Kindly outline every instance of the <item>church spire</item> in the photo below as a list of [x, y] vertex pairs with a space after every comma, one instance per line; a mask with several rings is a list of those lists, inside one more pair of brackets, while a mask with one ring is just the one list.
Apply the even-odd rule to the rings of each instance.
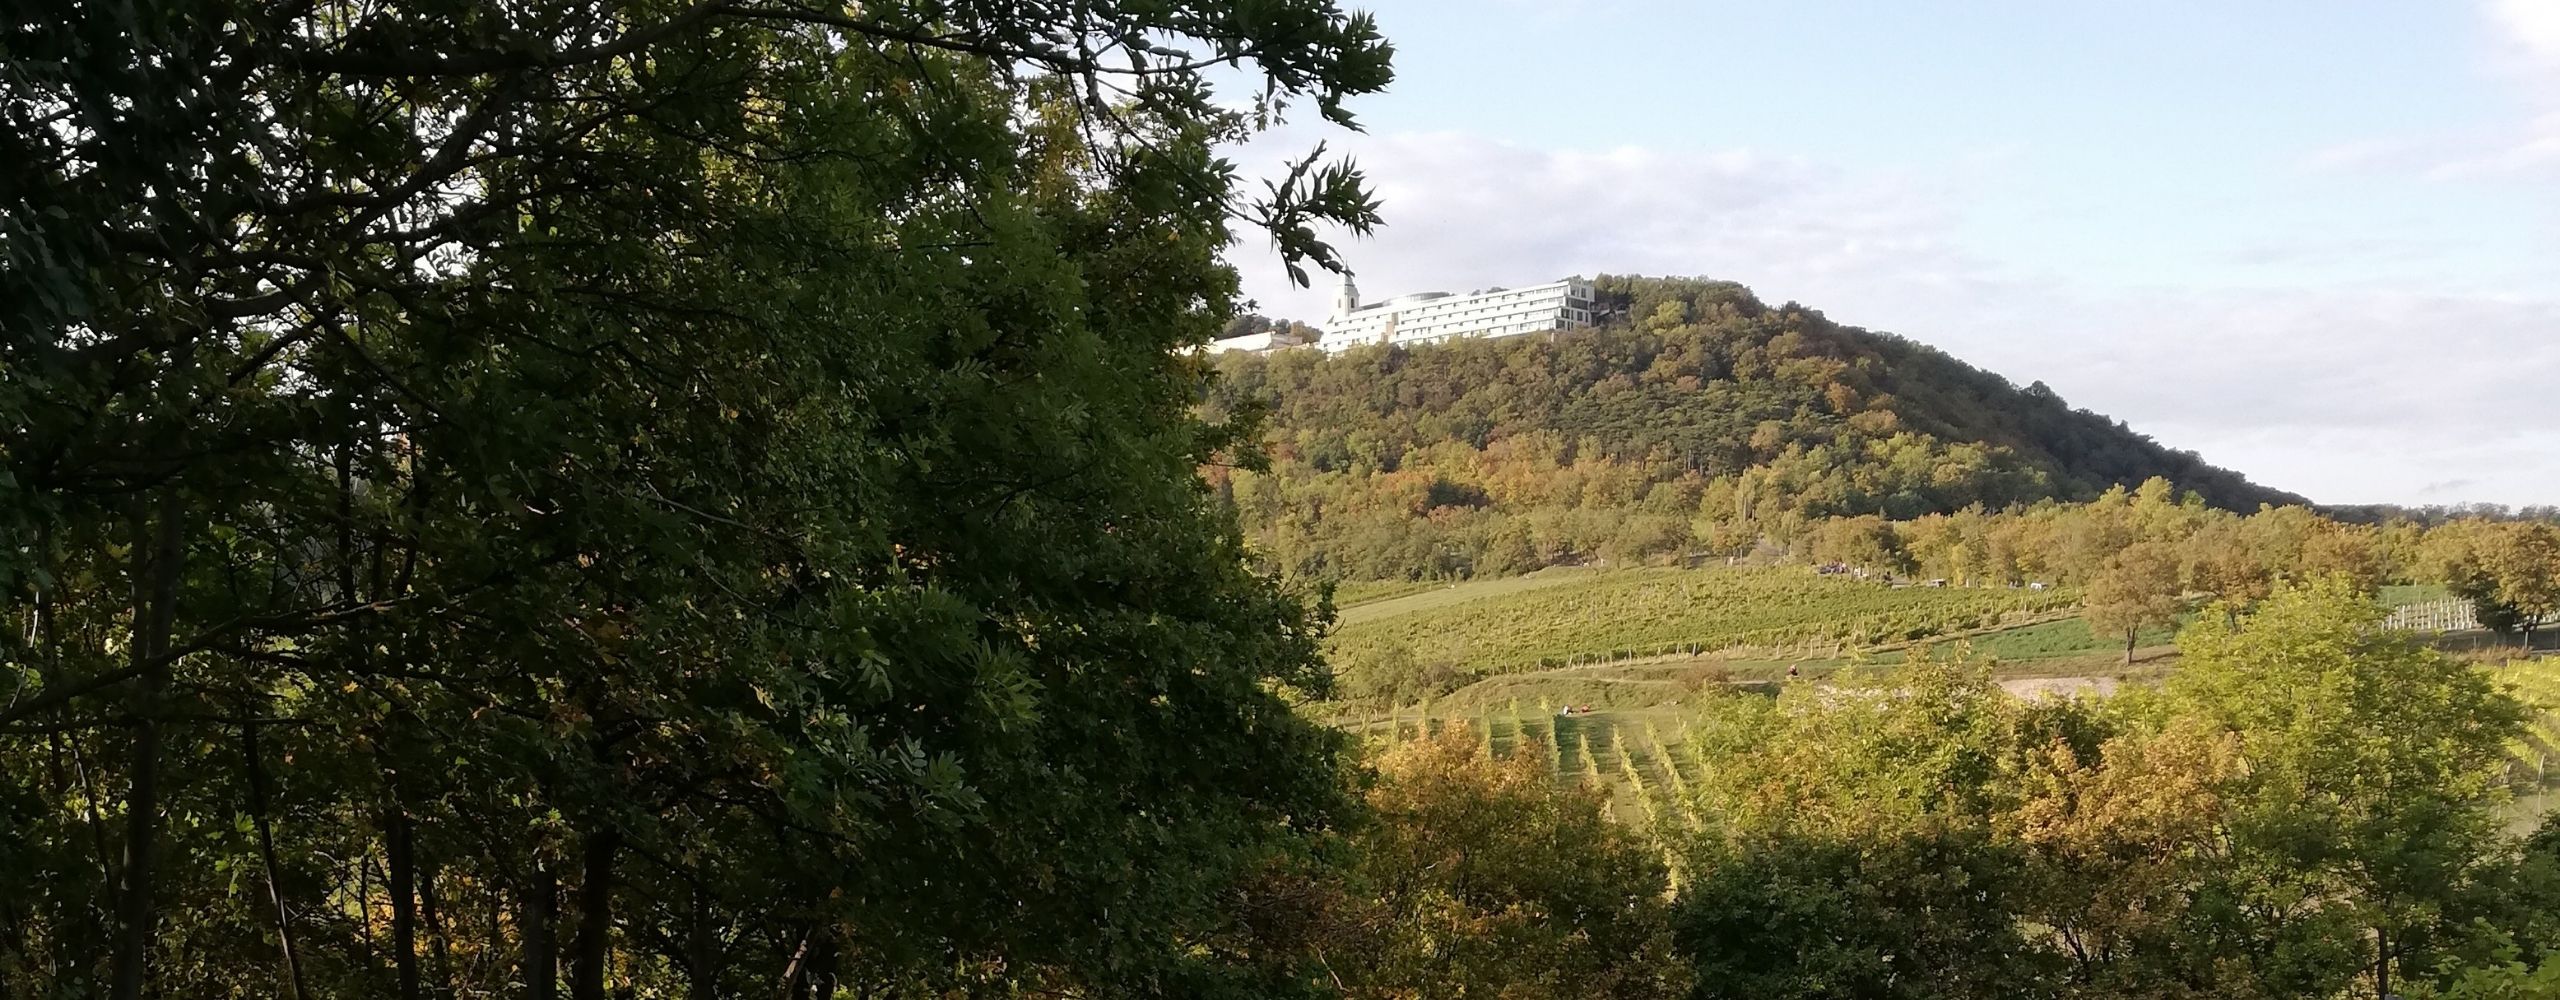
[[1341, 283], [1334, 303], [1333, 317], [1338, 319], [1360, 309], [1359, 294], [1352, 273], [1346, 270], [1341, 273]]

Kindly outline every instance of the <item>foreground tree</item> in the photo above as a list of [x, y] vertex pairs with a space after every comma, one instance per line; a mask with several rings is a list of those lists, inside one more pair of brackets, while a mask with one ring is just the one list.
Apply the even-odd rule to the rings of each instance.
[[1831, 691], [1793, 684], [1773, 704], [1748, 695], [1722, 699], [1701, 734], [1700, 807], [1708, 828], [1688, 849], [1687, 877], [1673, 915], [1675, 938], [1696, 966], [1698, 997], [2032, 997], [2048, 992], [2063, 972], [2055, 956], [2038, 948], [2024, 930], [2025, 852], [1997, 835], [1988, 818], [2005, 795], [2000, 778], [2033, 725], [2028, 711], [2002, 694], [1979, 663], [1935, 661], [1923, 654], [1875, 688]]
[[1549, 772], [1549, 755], [1536, 748], [1499, 758], [1488, 755], [1476, 734], [1460, 726], [1394, 748], [1379, 761], [1377, 782], [1367, 795], [1371, 823], [1356, 838], [1350, 888], [1357, 905], [1348, 909], [1330, 944], [1343, 952], [1332, 964], [1347, 995], [1380, 1000], [1487, 996], [1595, 1000], [1667, 1000], [1685, 994], [1688, 971], [1672, 950], [1664, 902], [1666, 871], [1659, 855], [1640, 835], [1609, 820], [1604, 789], [1560, 784]]
[[[2206, 620], [2181, 636], [2182, 667], [2168, 684], [2176, 708], [2235, 739], [2242, 770], [2222, 792], [2230, 878], [2224, 880], [2225, 927], [2265, 940], [2328, 941], [2245, 953], [2271, 993], [2325, 993], [2344, 985], [2319, 951], [2359, 953], [2378, 994], [2416, 973], [2430, 972], [2464, 934], [2464, 898], [2496, 855], [2500, 824], [2492, 808], [2505, 796], [2505, 744], [2522, 730], [2523, 708], [2480, 671], [2381, 627], [2382, 610], [2349, 580], [2336, 578], [2280, 591], [2235, 625]], [[2322, 931], [2309, 940], [2296, 933], [2324, 923], [2359, 929], [2351, 938]]]
[[1332, 737], [1289, 712], [1287, 693], [1321, 683], [1315, 616], [1241, 568], [1242, 549], [1192, 473], [1235, 433], [1190, 418], [1203, 369], [1186, 355], [1232, 313], [1236, 279], [1217, 259], [1237, 210], [1270, 232], [1292, 264], [1331, 262], [1312, 226], [1374, 219], [1353, 173], [1307, 160], [1250, 205], [1209, 149], [1263, 119], [1213, 105], [1201, 72], [1224, 61], [1254, 72], [1266, 116], [1297, 102], [1345, 125], [1344, 100], [1384, 86], [1388, 53], [1368, 22], [1323, 0], [1077, 6], [760, 2], [300, 4], [146, 2], [22, 10], [0, 36], [0, 484], [0, 670], [0, 995], [649, 995], [943, 988], [1210, 995], [1236, 975], [1197, 947], [1221, 885], [1340, 811]]
[[2203, 994], [2223, 985], [2215, 951], [2186, 936], [2195, 899], [2204, 894], [2218, 864], [2213, 845], [2223, 817], [2223, 788], [2237, 770], [2235, 740], [2193, 720], [2179, 720], [2162, 732], [2132, 728], [2107, 735], [2094, 754], [2061, 739], [2029, 751], [2018, 772], [2019, 793], [2014, 804], [1994, 815], [1995, 828], [2016, 842], [2025, 858], [2019, 891], [2023, 919], [2049, 932], [2049, 944], [2068, 960], [2068, 982], [2078, 991], [2098, 995], [2142, 995], [2179, 985]]

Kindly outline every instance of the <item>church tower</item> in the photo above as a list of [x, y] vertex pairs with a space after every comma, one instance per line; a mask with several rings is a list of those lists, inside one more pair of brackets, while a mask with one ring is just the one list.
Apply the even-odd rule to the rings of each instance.
[[1359, 294], [1352, 273], [1346, 270], [1342, 274], [1341, 283], [1333, 307], [1332, 318], [1337, 321], [1360, 309]]

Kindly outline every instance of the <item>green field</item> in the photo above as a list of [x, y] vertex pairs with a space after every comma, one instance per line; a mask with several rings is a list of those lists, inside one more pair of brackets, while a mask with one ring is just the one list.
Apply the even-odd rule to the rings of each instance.
[[2450, 598], [2452, 594], [2449, 588], [2441, 584], [2405, 584], [2401, 585], [2386, 585], [2380, 588], [2379, 601], [2386, 607], [2396, 607]]
[[1383, 580], [1342, 582], [1335, 585], [1332, 596], [1337, 609], [1346, 609], [1409, 594], [1442, 588], [1451, 585], [1448, 581]]
[[[1604, 571], [1577, 569], [1550, 569], [1526, 575], [1464, 582], [1431, 582], [1349, 585], [1337, 588], [1338, 624], [1342, 626], [1433, 611], [1462, 605], [1470, 602], [1563, 585], [1587, 584], [1604, 576]], [[1342, 598], [1346, 592], [1370, 596], [1355, 603]]]
[[[2073, 617], [2002, 630], [1968, 639], [1976, 654], [2005, 663], [2085, 656], [2093, 652], [2114, 652], [2122, 649], [2121, 639], [2095, 635], [2084, 619]], [[2137, 643], [2144, 648], [2168, 645], [2175, 638], [2175, 628], [2155, 628], [2142, 631]]]
[[1823, 647], [1837, 653], [2027, 624], [2066, 610], [2077, 601], [2069, 592], [1954, 588], [1896, 588], [1791, 569], [1558, 571], [1458, 585], [1365, 604], [1346, 611], [1331, 641], [1336, 664], [1351, 673], [1385, 662], [1445, 665], [1467, 675], [1497, 674], [1646, 656], [1687, 655], [1746, 647], [1772, 649]]

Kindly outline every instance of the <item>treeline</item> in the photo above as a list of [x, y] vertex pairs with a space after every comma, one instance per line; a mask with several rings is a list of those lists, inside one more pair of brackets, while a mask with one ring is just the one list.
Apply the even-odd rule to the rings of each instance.
[[2322, 505], [2321, 512], [2338, 520], [2379, 525], [2404, 520], [2430, 526], [2457, 520], [2509, 521], [2514, 520], [2560, 522], [2560, 505], [2532, 505], [2516, 506], [2488, 503], [2465, 503], [2448, 505], [2424, 505], [2416, 506], [2388, 504], [2346, 505]]
[[2244, 609], [2284, 583], [2338, 578], [2366, 593], [2385, 583], [2434, 583], [2474, 605], [2483, 626], [2530, 641], [2534, 629], [2560, 620], [2560, 524], [2538, 520], [2449, 520], [2430, 527], [2406, 520], [2371, 526], [2333, 520], [2302, 507], [2272, 507], [2244, 516], [2210, 507], [2194, 494], [2180, 495], [2164, 480], [2151, 480], [2132, 492], [2114, 488], [2088, 504], [2043, 504], [1996, 514], [1975, 509], [1896, 522], [1867, 515], [1812, 523], [1787, 542], [1760, 541], [1788, 557], [1973, 585], [2008, 586], [2040, 581], [2083, 588], [2099, 632], [2125, 636], [2174, 621], [2192, 595]]
[[1901, 520], [1977, 506], [1995, 510], [2048, 499], [2085, 500], [2159, 476], [2228, 510], [2302, 502], [2155, 443], [2104, 417], [2071, 408], [2039, 383], [2023, 388], [1905, 339], [1836, 325], [1809, 308], [1764, 306], [1738, 285], [1700, 280], [1605, 277], [1597, 283], [1609, 321], [1597, 330], [1405, 348], [1367, 347], [1334, 357], [1306, 350], [1223, 357], [1204, 408], [1212, 420], [1258, 415], [1268, 442], [1267, 468], [1210, 470], [1267, 560], [1294, 573], [1344, 579], [1495, 575], [1564, 562], [1628, 560], [1746, 543], [1751, 535], [1805, 521], [1866, 514]]
[[[1360, 885], [1448, 887], [1409, 916], [1460, 960], [1401, 996], [1656, 996], [1679, 981], [1699, 1000], [1839, 997], [1986, 1000], [2341, 997], [2546, 998], [2560, 993], [2560, 822], [2547, 819], [2527, 837], [2509, 835], [2509, 744], [2524, 737], [2528, 708], [2490, 673], [2383, 629], [2368, 595], [2336, 581], [2282, 589], [2247, 616], [2202, 619], [2182, 636], [2183, 667], [2162, 685], [2091, 700], [2009, 698], [1968, 662], [1913, 662], [1872, 688], [1790, 686], [1781, 696], [1724, 693], [1700, 709], [1674, 753], [1690, 764], [1653, 826], [1670, 870], [1640, 866], [1616, 837], [1521, 820], [1500, 787], [1545, 769], [1552, 749], [1532, 742], [1497, 760], [1479, 734], [1459, 725], [1387, 756], [1376, 801], [1408, 805], [1382, 811], [1373, 842], [1393, 847], [1361, 859], [1407, 878]], [[1523, 921], [1592, 926], [1563, 958]], [[1521, 899], [1565, 872], [1593, 891], [1560, 910], [1553, 895]], [[1551, 964], [1548, 989], [1519, 992], [1523, 965]], [[1534, 942], [1497, 969], [1483, 959], [1507, 940]], [[1598, 812], [1599, 800], [1556, 792], [1578, 814]], [[2549, 692], [2560, 673], [2517, 665]]]
[[1228, 321], [1215, 336], [1220, 340], [1268, 333], [1274, 335], [1282, 344], [1299, 345], [1312, 344], [1321, 337], [1321, 331], [1305, 323], [1284, 319], [1276, 319], [1253, 313], [1240, 313]]

